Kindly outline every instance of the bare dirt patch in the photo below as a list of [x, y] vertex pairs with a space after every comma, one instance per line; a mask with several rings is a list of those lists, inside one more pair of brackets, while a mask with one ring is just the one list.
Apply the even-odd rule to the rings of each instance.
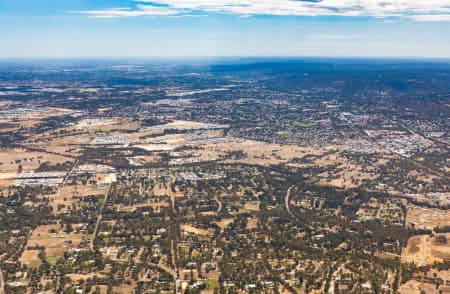
[[252, 218], [247, 220], [246, 229], [249, 230], [256, 229], [257, 227], [258, 222], [258, 218], [256, 217]]
[[70, 278], [73, 281], [78, 281], [76, 282], [83, 280], [85, 281], [89, 279], [93, 279], [96, 275], [98, 279], [99, 278], [102, 278], [106, 277], [102, 274], [94, 273], [91, 273], [87, 274], [66, 274], [66, 277]]
[[258, 201], [249, 201], [251, 202], [246, 202], [244, 206], [244, 209], [251, 211], [259, 211], [260, 209], [260, 202]]
[[25, 250], [22, 254], [19, 260], [22, 264], [26, 264], [28, 267], [33, 268], [39, 268], [39, 267], [41, 264], [42, 263], [38, 255], [39, 255], [40, 250]]
[[234, 222], [234, 218], [227, 218], [223, 219], [217, 222], [212, 222], [215, 224], [222, 230], [223, 230], [230, 224]]
[[188, 224], [181, 224], [180, 228], [181, 230], [186, 232], [195, 234], [200, 235], [206, 236], [214, 232], [212, 229], [203, 229], [192, 226], [194, 225]]
[[438, 262], [442, 262], [445, 260], [450, 259], [450, 246], [448, 245], [450, 240], [450, 232], [445, 234], [437, 234], [432, 237], [427, 235], [414, 236], [408, 240], [407, 247], [403, 249], [402, 256], [402, 262], [412, 262], [420, 266], [431, 264]]
[[408, 226], [412, 226], [417, 229], [434, 229], [435, 227], [439, 227], [450, 226], [450, 210], [443, 210], [435, 208], [431, 208], [415, 206], [412, 206], [407, 210], [406, 223]]

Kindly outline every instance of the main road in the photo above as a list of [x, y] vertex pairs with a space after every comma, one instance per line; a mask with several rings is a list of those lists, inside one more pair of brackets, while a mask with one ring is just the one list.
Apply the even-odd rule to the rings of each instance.
[[111, 183], [110, 183], [106, 191], [103, 205], [102, 206], [100, 209], [99, 213], [93, 234], [90, 244], [90, 249], [93, 250], [94, 250], [94, 243], [98, 230], [102, 217], [102, 213], [107, 203], [109, 192], [111, 187]]

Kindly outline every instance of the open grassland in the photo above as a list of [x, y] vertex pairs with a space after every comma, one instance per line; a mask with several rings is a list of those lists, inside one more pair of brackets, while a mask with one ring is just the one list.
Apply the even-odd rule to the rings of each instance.
[[77, 248], [85, 239], [89, 239], [89, 235], [78, 233], [71, 233], [69, 234], [61, 230], [61, 226], [58, 224], [51, 224], [49, 225], [43, 225], [39, 226], [35, 229], [30, 237], [27, 242], [27, 248], [32, 247], [44, 247], [47, 258], [52, 258], [60, 257], [71, 248]]
[[10, 148], [6, 149], [0, 149], [0, 174], [17, 172], [20, 168], [24, 171], [30, 171], [34, 170], [39, 167], [43, 163], [50, 163], [54, 165], [58, 163], [62, 164], [68, 161], [72, 162], [74, 160], [68, 157], [42, 152], [28, 151], [24, 149], [20, 148]]

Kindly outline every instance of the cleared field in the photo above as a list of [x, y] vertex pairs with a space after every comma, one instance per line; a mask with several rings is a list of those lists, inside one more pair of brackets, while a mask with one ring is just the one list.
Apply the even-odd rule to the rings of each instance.
[[102, 274], [92, 273], [88, 273], [90, 274], [68, 274], [65, 276], [69, 278], [73, 281], [78, 281], [76, 282], [83, 280], [85, 281], [89, 279], [93, 279], [96, 275], [97, 278], [102, 278], [106, 277]]
[[423, 236], [415, 236], [409, 239], [408, 242], [407, 247], [403, 249], [402, 254], [402, 262], [411, 262], [415, 263], [420, 266], [425, 264], [428, 254], [426, 246], [427, 245], [429, 236], [425, 235]]
[[450, 247], [448, 242], [450, 241], [450, 232], [445, 234], [437, 234], [433, 237], [426, 235], [415, 236], [409, 239], [408, 242], [407, 247], [403, 249], [402, 256], [402, 262], [412, 262], [420, 266], [431, 264], [435, 262], [442, 262], [446, 260], [450, 259]]
[[201, 235], [205, 236], [211, 233], [215, 233], [214, 232], [212, 229], [205, 229], [197, 228], [192, 225], [188, 224], [181, 224], [180, 228], [181, 230], [182, 231], [199, 235]]
[[84, 119], [78, 122], [78, 123], [74, 128], [80, 129], [81, 128], [89, 129], [101, 127], [105, 127], [115, 125], [119, 125], [120, 121], [119, 120], [114, 118], [112, 119], [107, 119], [103, 118], [101, 119]]
[[119, 294], [126, 294], [135, 293], [135, 286], [133, 282], [131, 285], [126, 284], [122, 284], [118, 286], [114, 287], [114, 293]]
[[5, 121], [11, 120], [15, 123], [24, 121], [29, 123], [33, 123], [33, 124], [37, 123], [41, 120], [50, 117], [55, 116], [75, 113], [75, 111], [70, 109], [63, 108], [45, 107], [47, 108], [42, 108], [28, 109], [27, 111], [23, 112], [18, 116], [12, 115], [8, 118], [2, 119]]
[[133, 146], [139, 148], [149, 151], [153, 152], [156, 151], [169, 151], [173, 150], [179, 146], [180, 145], [166, 144], [141, 144]]
[[0, 174], [9, 173], [7, 174], [17, 172], [20, 165], [23, 171], [30, 171], [34, 170], [39, 167], [39, 165], [45, 162], [50, 162], [51, 164], [62, 163], [69, 161], [71, 162], [74, 160], [71, 158], [62, 156], [43, 152], [30, 152], [24, 149], [16, 148], [6, 149], [2, 148], [4, 149], [0, 149]]
[[439, 271], [432, 269], [425, 274], [425, 277], [432, 280], [436, 278], [442, 279], [443, 284], [437, 288], [435, 284], [424, 282], [423, 284], [416, 280], [412, 279], [408, 281], [404, 284], [400, 286], [399, 291], [400, 294], [411, 294], [432, 293], [441, 294], [439, 293], [445, 294], [450, 293], [450, 287], [448, 286], [450, 281], [450, 271]]
[[[17, 172], [2, 172], [4, 173], [0, 173], [0, 188], [5, 188], [10, 186], [14, 184], [13, 183], [15, 178], [18, 174]], [[0, 167], [1, 169], [1, 165]]]
[[[411, 280], [406, 283], [400, 286], [399, 293], [402, 294], [420, 294], [422, 289], [421, 284], [421, 283], [415, 280]], [[436, 289], [435, 288], [433, 285], [426, 284], [423, 286], [427, 285], [427, 291], [424, 293], [436, 293], [432, 291]]]
[[414, 226], [414, 228], [419, 229], [434, 229], [435, 227], [439, 227], [450, 226], [450, 210], [444, 210], [433, 208], [421, 207], [417, 206], [413, 206], [408, 209], [406, 219], [406, 224], [410, 226]]
[[39, 267], [41, 264], [42, 263], [38, 255], [39, 255], [39, 250], [25, 250], [22, 254], [19, 260], [21, 263], [26, 265], [31, 268], [39, 268]]
[[364, 180], [372, 180], [377, 179], [378, 175], [374, 173], [370, 173], [367, 168], [358, 165], [352, 164], [343, 164], [337, 167], [338, 172], [333, 172], [331, 179], [328, 172], [319, 174], [320, 179], [319, 184], [328, 185], [339, 188], [354, 188], [358, 187], [362, 185]]
[[95, 180], [97, 184], [109, 184], [113, 182], [116, 182], [116, 173], [108, 173], [104, 174], [98, 174], [94, 175], [94, 180]]
[[153, 163], [157, 162], [161, 159], [159, 155], [149, 155], [147, 156], [141, 156], [127, 157], [128, 162], [132, 165], [136, 166], [140, 166], [145, 165], [149, 163]]
[[52, 224], [50, 225], [44, 225], [40, 226], [35, 229], [30, 237], [27, 242], [27, 247], [31, 247], [40, 246], [45, 248], [45, 253], [48, 258], [55, 257], [60, 257], [71, 248], [77, 248], [83, 240], [89, 236], [81, 234], [73, 234], [75, 233], [68, 234], [59, 230], [62, 228], [57, 224]]
[[33, 152], [20, 148], [2, 148], [0, 151], [0, 188], [5, 188], [13, 185], [15, 177], [19, 174], [20, 171], [26, 172], [33, 171], [39, 167], [42, 163], [50, 163], [51, 165], [60, 164], [67, 162], [73, 162], [73, 158], [42, 152]]
[[430, 249], [432, 258], [436, 260], [437, 261], [450, 260], [450, 233], [446, 234], [438, 234], [430, 240]]
[[29, 144], [37, 148], [41, 148], [53, 152], [66, 155], [77, 156], [81, 155], [82, 151], [82, 144], [88, 144], [93, 139], [88, 135], [82, 134], [80, 135], [69, 135], [61, 137], [54, 137], [54, 135], [43, 136], [41, 135], [31, 138], [36, 141]]
[[[319, 148], [303, 147], [288, 145], [271, 144], [259, 141], [234, 138], [227, 141], [203, 146], [204, 148], [203, 152], [199, 152], [200, 156], [210, 156], [211, 152], [215, 152], [215, 157], [218, 158], [234, 151], [242, 151], [245, 155], [238, 159], [228, 159], [223, 161], [229, 163], [237, 163], [264, 165], [264, 166], [284, 163], [292, 167], [307, 167], [315, 165], [324, 166], [328, 166], [346, 162], [345, 158], [340, 155], [339, 151], [344, 150], [346, 147], [339, 145], [333, 145]], [[303, 163], [296, 163], [291, 160], [304, 158], [306, 156], [313, 156], [317, 157], [314, 161]], [[326, 153], [326, 156], [321, 156]]]
[[1, 131], [18, 131], [22, 128], [31, 128], [42, 122], [42, 120], [52, 117], [63, 115], [67, 115], [75, 113], [76, 111], [68, 109], [60, 108], [36, 108], [34, 109], [29, 109], [19, 114], [11, 114], [4, 117], [0, 118], [0, 122], [3, 126]]
[[177, 120], [166, 124], [158, 125], [147, 128], [142, 129], [141, 131], [151, 131], [155, 133], [161, 133], [168, 129], [184, 130], [215, 129], [220, 129], [228, 127], [224, 125], [222, 125], [212, 124], [193, 121]]
[[234, 138], [228, 142], [223, 142], [206, 146], [205, 149], [207, 151], [211, 150], [225, 154], [234, 151], [243, 151], [245, 155], [243, 158], [239, 159], [226, 160], [225, 162], [236, 162], [248, 164], [269, 165], [284, 163], [288, 162], [295, 158], [302, 158], [307, 155], [320, 155], [328, 151], [343, 148], [342, 146], [330, 146], [322, 148], [309, 148], [287, 145], [272, 144], [259, 141]]
[[258, 222], [258, 218], [256, 217], [252, 218], [247, 220], [246, 229], [249, 230], [256, 229], [257, 227]]
[[97, 289], [101, 292], [98, 293], [103, 294], [107, 294], [108, 292], [108, 286], [106, 285], [98, 285], [94, 287], [93, 286], [94, 290], [92, 291], [96, 291]]
[[0, 180], [9, 180], [14, 179], [17, 175], [19, 173], [15, 172], [3, 172], [5, 173], [0, 173]]
[[162, 196], [179, 197], [183, 196], [183, 192], [173, 192], [168, 183], [167, 185], [161, 184], [156, 184], [153, 188], [153, 194], [156, 196]]
[[258, 201], [251, 201], [246, 203], [245, 202], [244, 209], [251, 211], [259, 211], [260, 209], [260, 202]]
[[77, 198], [85, 196], [103, 196], [105, 193], [105, 189], [99, 189], [92, 185], [80, 185], [68, 186], [66, 185], [58, 190], [55, 194], [43, 195], [43, 197], [49, 197], [50, 203], [53, 208], [53, 213], [61, 213], [69, 210], [69, 206], [70, 208], [74, 202], [78, 201]]
[[222, 230], [223, 230], [230, 224], [234, 222], [234, 218], [226, 218], [219, 221], [215, 222], [212, 222], [217, 225]]
[[132, 212], [139, 208], [146, 207], [151, 207], [157, 212], [159, 212], [163, 207], [167, 207], [169, 206], [169, 202], [165, 201], [161, 201], [159, 202], [151, 202], [141, 203], [134, 205], [130, 206], [118, 205], [114, 205], [113, 208], [117, 211], [128, 212]]

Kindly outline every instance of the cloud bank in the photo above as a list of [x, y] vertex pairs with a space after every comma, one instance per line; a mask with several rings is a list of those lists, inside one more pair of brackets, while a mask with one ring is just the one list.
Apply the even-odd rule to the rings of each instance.
[[137, 5], [132, 8], [115, 8], [100, 10], [79, 11], [81, 13], [101, 18], [120, 17], [155, 16], [178, 16], [209, 13], [217, 13], [232, 14], [240, 16], [259, 15], [294, 16], [330, 16], [367, 17], [385, 18], [389, 17], [404, 18], [420, 21], [450, 21], [450, 0], [139, 0]]

